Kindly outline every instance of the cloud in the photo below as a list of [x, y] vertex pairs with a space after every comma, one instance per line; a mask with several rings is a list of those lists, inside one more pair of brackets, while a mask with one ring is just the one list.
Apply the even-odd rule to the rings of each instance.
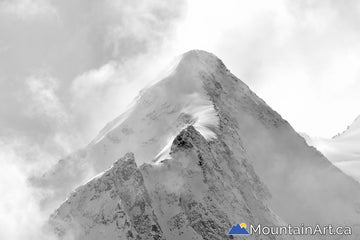
[[[297, 129], [315, 135], [333, 135], [359, 114], [354, 104], [360, 101], [359, 71], [357, 65], [360, 48], [359, 24], [359, 3], [355, 1], [325, 1], [321, 2], [276, 0], [271, 2], [263, 0], [249, 1], [229, 0], [225, 1], [137, 0], [73, 1], [18, 0], [0, 2], [0, 26], [2, 33], [0, 52], [0, 131], [1, 141], [10, 136], [18, 145], [12, 143], [0, 150], [2, 158], [0, 165], [10, 173], [2, 178], [2, 183], [16, 179], [20, 191], [14, 193], [4, 185], [0, 185], [0, 191], [15, 195], [15, 202], [28, 206], [24, 199], [30, 197], [29, 208], [36, 213], [38, 208], [34, 193], [25, 181], [32, 171], [23, 169], [23, 165], [33, 169], [44, 169], [66, 154], [88, 143], [105, 124], [120, 114], [143, 87], [157, 79], [157, 73], [176, 55], [194, 48], [210, 51], [222, 58], [227, 66], [253, 89]], [[7, 215], [9, 219], [8, 232], [3, 232], [4, 239], [16, 237], [11, 225], [19, 215], [13, 205], [9, 205], [12, 212]], [[33, 153], [18, 155], [19, 151]], [[26, 214], [23, 219], [29, 219], [30, 214]], [[25, 232], [19, 231], [19, 236], [24, 236]], [[11, 200], [6, 196], [4, 203]], [[34, 165], [25, 164], [26, 160]]]
[[52, 202], [44, 206], [43, 199], [51, 199], [52, 195], [51, 189], [34, 188], [27, 179], [40, 175], [62, 157], [87, 144], [106, 123], [121, 113], [141, 88], [152, 80], [170, 54], [164, 47], [167, 40], [171, 38], [174, 24], [181, 19], [185, 1], [179, 0], [162, 1], [128, 0], [117, 1], [113, 0], [97, 1], [78, 0], [74, 1], [17, 0], [0, 2], [0, 26], [2, 33], [0, 56], [0, 164], [2, 171], [0, 178], [0, 190], [4, 195], [0, 200], [0, 225], [2, 226], [1, 239], [52, 239], [41, 231], [42, 226], [58, 202]]
[[27, 20], [42, 17], [56, 16], [57, 12], [55, 7], [47, 0], [3, 0], [0, 4], [0, 8], [2, 12], [10, 14], [15, 16], [22, 20]]
[[117, 80], [115, 75], [118, 75], [117, 70], [117, 64], [114, 62], [110, 62], [97, 69], [93, 69], [80, 75], [80, 76], [76, 77], [72, 84], [72, 91], [77, 93], [75, 97], [80, 98], [84, 98], [93, 91], [98, 91], [106, 85], [113, 83]]
[[[38, 21], [24, 21], [10, 16], [4, 12], [0, 12], [0, 27], [4, 36], [1, 41], [1, 45], [7, 47], [6, 51], [0, 53], [0, 115], [4, 115], [0, 129], [0, 133], [11, 129], [27, 135], [53, 135], [50, 124], [50, 119], [61, 118], [64, 122], [70, 115], [74, 126], [86, 135], [84, 142], [89, 141], [90, 135], [94, 136], [101, 126], [120, 113], [121, 109], [115, 110], [108, 107], [97, 109], [105, 106], [99, 102], [106, 102], [114, 107], [127, 105], [131, 97], [135, 96], [141, 86], [135, 73], [131, 75], [127, 73], [131, 68], [132, 63], [143, 63], [143, 69], [149, 69], [148, 65], [153, 65], [160, 61], [155, 58], [163, 55], [165, 43], [170, 39], [176, 23], [181, 19], [186, 2], [182, 0], [163, 1], [159, 0], [146, 1], [142, 0], [130, 1], [126, 0], [118, 1], [113, 0], [99, 1], [78, 0], [74, 1], [19, 1], [15, 3], [9, 1], [3, 2], [4, 6], [12, 4], [44, 4], [44, 10], [49, 3], [56, 11], [57, 18]], [[22, 99], [22, 94], [29, 91], [29, 78], [56, 78], [56, 86], [44, 86], [54, 88], [58, 100], [45, 98], [51, 98], [51, 91], [42, 89], [35, 90], [49, 95], [40, 100], [33, 97], [28, 103]], [[97, 116], [96, 127], [92, 125], [92, 119], [100, 109], [102, 116]], [[138, 75], [142, 75], [143, 70], [138, 65]], [[36, 74], [43, 69], [46, 69], [46, 74]], [[108, 75], [98, 76], [108, 71], [114, 71]], [[117, 105], [112, 104], [118, 100], [123, 101]], [[93, 130], [86, 132], [85, 125]], [[32, 83], [34, 88], [43, 88]], [[96, 103], [92, 109], [89, 103]], [[111, 101], [110, 93], [115, 98]], [[115, 88], [122, 91], [116, 93]], [[34, 107], [36, 101], [40, 105]], [[124, 98], [118, 95], [129, 96]], [[35, 121], [36, 114], [39, 119]], [[51, 112], [52, 116], [45, 112]], [[157, 65], [152, 68], [158, 69]]]
[[120, 115], [123, 111], [129, 107], [135, 97], [139, 94], [140, 90], [158, 79], [159, 74], [168, 64], [172, 57], [167, 53], [157, 53], [149, 52], [140, 56], [134, 57], [124, 62], [119, 62], [111, 61], [98, 68], [89, 70], [75, 78], [71, 86], [71, 104], [69, 108], [76, 117], [76, 128], [82, 132], [87, 141], [91, 141], [104, 126], [107, 123]]
[[26, 79], [26, 84], [27, 88], [25, 92], [27, 109], [25, 111], [26, 116], [40, 123], [46, 130], [45, 134], [41, 138], [47, 138], [46, 142], [41, 141], [44, 148], [51, 152], [55, 155], [59, 157], [69, 154], [77, 148], [80, 148], [84, 144], [79, 137], [80, 134], [74, 126], [74, 118], [69, 110], [59, 98], [57, 94], [59, 86], [58, 81], [54, 78], [46, 73], [40, 73], [42, 74], [32, 75]]
[[56, 94], [56, 90], [58, 89], [58, 82], [52, 77], [46, 74], [35, 76], [31, 76], [26, 80], [26, 84], [28, 88], [29, 92], [29, 97], [28, 101], [32, 102], [29, 109], [29, 114], [42, 115], [52, 119], [56, 119], [61, 123], [65, 124], [69, 121], [69, 117], [64, 107], [59, 99]]
[[2, 194], [0, 201], [0, 224], [1, 228], [0, 235], [0, 239], [7, 239], [18, 240], [22, 239], [37, 240], [49, 240], [53, 237], [41, 230], [47, 218], [49, 211], [40, 207], [39, 202], [41, 195], [47, 193], [31, 188], [27, 181], [27, 177], [29, 173], [39, 167], [44, 167], [38, 161], [34, 162], [29, 161], [25, 158], [40, 157], [38, 150], [25, 145], [19, 141], [12, 141], [0, 139], [0, 163], [2, 172], [0, 175], [0, 187]]
[[262, 98], [294, 126], [296, 130], [320, 136], [331, 136], [342, 130], [358, 115], [359, 110], [354, 103], [360, 101], [360, 84], [358, 80], [360, 76], [357, 65], [360, 47], [359, 20], [360, 5], [358, 1], [339, 2], [335, 1], [291, 1], [281, 0], [271, 1], [257, 0], [252, 2], [229, 0], [225, 4], [221, 1], [199, 1], [189, 1], [187, 19], [180, 24], [177, 35], [179, 39], [175, 47], [179, 52], [194, 48], [202, 48], [214, 53], [223, 60], [230, 70], [244, 81]]

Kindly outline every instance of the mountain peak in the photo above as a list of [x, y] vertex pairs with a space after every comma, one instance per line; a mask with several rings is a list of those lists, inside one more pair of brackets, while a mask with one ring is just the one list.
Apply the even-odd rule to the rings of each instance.
[[[72, 216], [79, 216], [81, 222], [88, 222], [89, 211], [93, 213], [91, 225], [110, 227], [114, 234], [120, 232], [115, 229], [119, 225], [123, 235], [133, 226], [141, 226], [132, 235], [143, 234], [145, 240], [151, 234], [168, 239], [226, 239], [225, 234], [241, 215], [244, 221], [272, 225], [277, 224], [271, 212], [275, 212], [285, 223], [298, 225], [304, 222], [311, 224], [322, 223], [358, 225], [360, 213], [358, 209], [360, 196], [360, 186], [334, 166], [314, 148], [310, 148], [294, 129], [242, 82], [227, 70], [220, 60], [212, 54], [203, 51], [193, 50], [183, 55], [170, 75], [144, 90], [131, 109], [101, 134], [97, 140], [85, 149], [86, 154], [66, 159], [68, 168], [61, 164], [52, 175], [54, 190], [59, 179], [66, 179], [70, 176], [78, 176], [75, 180], [58, 191], [64, 191], [84, 180], [83, 174], [88, 166], [97, 173], [102, 172], [127, 152], [133, 152], [136, 158], [129, 156], [111, 171], [115, 176], [104, 174], [87, 184], [96, 183], [93, 190], [102, 189], [102, 194], [95, 200], [91, 191], [85, 191], [78, 205], [69, 204], [74, 214], [65, 207], [61, 218], [67, 219]], [[111, 215], [119, 202], [125, 212], [121, 217]], [[144, 232], [140, 222], [151, 219]], [[122, 220], [120, 225], [111, 219]], [[104, 210], [94, 209], [95, 201], [97, 206]], [[193, 234], [190, 236], [183, 235], [179, 232]], [[152, 233], [152, 224], [157, 231]], [[99, 239], [95, 237], [79, 239]], [[114, 179], [120, 180], [112, 185]]]
[[342, 138], [353, 137], [357, 137], [357, 139], [360, 135], [360, 114], [359, 116], [355, 118], [355, 119], [352, 123], [352, 124], [348, 126], [346, 130], [345, 130], [341, 133], [339, 133], [331, 138], [334, 139]]
[[176, 69], [178, 71], [185, 70], [183, 71], [210, 72], [215, 72], [219, 70], [219, 68], [222, 68], [227, 70], [225, 66], [221, 60], [215, 55], [209, 52], [208, 52], [201, 50], [191, 50], [181, 55]]
[[191, 50], [182, 54], [182, 59], [185, 60], [193, 59], [197, 60], [214, 59], [219, 60], [219, 58], [215, 55], [212, 53], [202, 50], [196, 49], [192, 49], [194, 50]]

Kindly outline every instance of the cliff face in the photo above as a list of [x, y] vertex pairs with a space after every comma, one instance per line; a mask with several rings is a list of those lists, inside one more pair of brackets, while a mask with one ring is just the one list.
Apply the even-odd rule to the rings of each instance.
[[[84, 239], [230, 239], [234, 237], [227, 234], [232, 226], [239, 221], [254, 222], [269, 226], [280, 225], [279, 221], [265, 204], [268, 193], [245, 158], [241, 156], [235, 157], [229, 148], [219, 139], [209, 142], [190, 125], [180, 133], [173, 141], [170, 154], [171, 159], [167, 159], [155, 165], [147, 164], [137, 167], [134, 155], [129, 153], [114, 163], [112, 167], [100, 176], [77, 189], [54, 214], [50, 221], [59, 236], [64, 239], [69, 238]], [[260, 239], [284, 239], [280, 236], [275, 238], [266, 237]]]
[[135, 162], [133, 154], [129, 153], [114, 163], [112, 167], [101, 176], [94, 179], [85, 185], [78, 188], [61, 206], [51, 217], [50, 222], [53, 226], [58, 236], [62, 238], [87, 239], [140, 239], [162, 239], [163, 234], [153, 211], [151, 204], [151, 200], [144, 184], [144, 179]]
[[[113, 239], [117, 237], [141, 239], [226, 239], [232, 237], [226, 235], [232, 225], [241, 222], [267, 225], [294, 224], [353, 225], [353, 238], [359, 237], [360, 211], [360, 185], [341, 172], [314, 148], [308, 146], [286, 121], [230, 72], [218, 58], [211, 54], [201, 51], [190, 51], [182, 56], [171, 73], [165, 78], [143, 91], [130, 109], [125, 113], [107, 125], [89, 146], [60, 163], [39, 182], [58, 190], [60, 197], [84, 181], [84, 174], [89, 167], [97, 173], [105, 172], [76, 190], [51, 218], [60, 236], [72, 233], [78, 239]], [[124, 212], [119, 229], [117, 223], [119, 209]], [[276, 239], [282, 236], [262, 236], [258, 239]], [[122, 169], [132, 170], [130, 176], [124, 175]], [[115, 160], [125, 155], [125, 157], [106, 170]], [[125, 154], [132, 151], [135, 157]], [[92, 200], [93, 196], [100, 196]]]

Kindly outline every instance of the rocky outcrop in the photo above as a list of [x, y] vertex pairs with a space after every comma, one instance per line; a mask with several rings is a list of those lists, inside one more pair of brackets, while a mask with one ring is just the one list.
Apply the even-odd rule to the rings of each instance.
[[122, 158], [115, 162], [109, 170], [77, 189], [71, 195], [51, 217], [50, 222], [58, 236], [65, 239], [71, 237], [75, 239], [147, 239], [159, 240], [164, 239], [163, 234], [153, 210], [149, 196], [144, 184], [144, 179], [135, 162], [133, 153], [129, 153]]
[[[171, 159], [166, 159], [157, 165], [145, 164], [138, 168], [135, 162], [133, 154], [129, 153], [113, 164], [111, 168], [100, 176], [76, 190], [60, 208], [55, 212], [50, 221], [60, 237], [64, 238], [70, 234], [76, 239], [167, 239], [171, 240], [182, 239], [203, 239], [209, 240], [234, 239], [228, 233], [232, 225], [240, 221], [245, 222], [256, 222], [266, 225], [279, 225], [277, 218], [269, 209], [266, 204], [266, 200], [269, 196], [266, 189], [256, 176], [251, 167], [244, 158], [235, 157], [225, 144], [220, 140], [208, 141], [190, 125], [180, 133], [174, 140], [171, 147]], [[282, 237], [270, 238], [258, 237], [254, 239], [283, 239]]]

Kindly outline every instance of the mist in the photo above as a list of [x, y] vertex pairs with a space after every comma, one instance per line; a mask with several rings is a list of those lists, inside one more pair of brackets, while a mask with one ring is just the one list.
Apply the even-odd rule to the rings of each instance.
[[45, 230], [48, 219], [58, 202], [51, 202], [44, 205], [44, 199], [51, 199], [53, 195], [51, 189], [32, 186], [30, 179], [40, 176], [54, 165], [58, 160], [87, 145], [96, 135], [106, 123], [121, 113], [144, 86], [153, 80], [160, 71], [167, 63], [169, 58], [164, 53], [163, 45], [172, 35], [172, 26], [181, 19], [186, 6], [184, 1], [110, 1], [40, 1], [26, 0], [8, 1], [0, 1], [0, 164], [2, 169], [0, 190], [3, 194], [0, 200], [0, 239], [53, 239]]
[[[162, 74], [174, 57], [191, 49], [203, 49], [214, 53], [224, 61], [231, 71], [245, 82], [274, 109], [278, 111], [297, 130], [315, 136], [330, 137], [343, 130], [360, 112], [354, 104], [360, 101], [359, 60], [360, 53], [359, 14], [360, 6], [357, 1], [338, 2], [332, 1], [321, 2], [277, 0], [270, 2], [262, 0], [252, 1], [225, 1], [143, 0], [70, 1], [52, 0], [2, 0], [0, 4], [0, 165], [2, 169], [0, 191], [5, 194], [0, 200], [0, 239], [50, 239], [40, 230], [59, 201], [43, 206], [44, 199], [52, 199], [54, 193], [48, 188], [35, 187], [28, 181], [35, 176], [39, 177], [61, 159], [90, 143], [105, 125], [126, 110], [141, 89], [160, 79]], [[98, 172], [90, 170], [85, 175], [92, 176]]]

